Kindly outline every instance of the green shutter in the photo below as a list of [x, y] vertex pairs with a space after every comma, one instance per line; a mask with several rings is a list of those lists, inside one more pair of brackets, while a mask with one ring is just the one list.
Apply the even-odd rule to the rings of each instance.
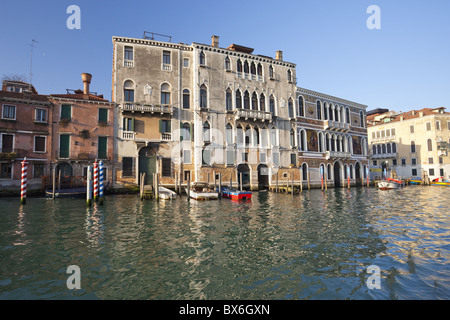
[[108, 109], [103, 108], [99, 108], [99, 117], [98, 122], [101, 123], [105, 123], [105, 125], [108, 121]]
[[59, 157], [62, 158], [69, 158], [70, 142], [70, 135], [60, 135], [60, 150]]
[[191, 141], [194, 141], [194, 125], [192, 122], [190, 125], [190, 133]]
[[166, 132], [170, 133], [171, 131], [171, 121], [170, 120], [166, 120], [167, 125], [166, 128]]
[[162, 133], [163, 132], [162, 128], [163, 130], [162, 125], [162, 121], [160, 118], [159, 123], [159, 132]]
[[71, 105], [63, 104], [61, 107], [61, 119], [65, 119], [70, 120], [71, 118]]
[[107, 157], [107, 137], [98, 137], [98, 158], [101, 159], [106, 159]]
[[130, 130], [134, 132], [135, 131], [134, 127], [135, 129], [135, 118], [131, 118], [131, 129]]

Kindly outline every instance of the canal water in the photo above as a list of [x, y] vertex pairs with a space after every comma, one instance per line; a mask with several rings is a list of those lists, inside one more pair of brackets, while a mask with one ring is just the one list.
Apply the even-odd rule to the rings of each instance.
[[[207, 202], [187, 201], [186, 196], [172, 201], [140, 201], [136, 195], [107, 196], [104, 206], [85, 207], [85, 200], [29, 198], [26, 206], [21, 206], [18, 198], [0, 198], [0, 299], [210, 299], [271, 300], [298, 299], [450, 299], [450, 193], [448, 188], [410, 186], [397, 191], [382, 191], [372, 188], [305, 190], [300, 195], [278, 194], [267, 192], [255, 193], [251, 202], [233, 202], [227, 199]], [[68, 290], [67, 279], [73, 275], [66, 270], [71, 264], [80, 267], [81, 290]], [[379, 268], [378, 287], [376, 281], [377, 273], [368, 272], [369, 265]]]

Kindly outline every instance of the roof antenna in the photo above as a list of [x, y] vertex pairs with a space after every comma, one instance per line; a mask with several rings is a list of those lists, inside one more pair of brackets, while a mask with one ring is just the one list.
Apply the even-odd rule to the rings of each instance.
[[30, 58], [30, 80], [29, 78], [30, 82], [29, 84], [30, 86], [30, 91], [32, 91], [32, 61], [33, 52], [33, 48], [35, 48], [34, 43], [39, 43], [36, 40], [32, 39], [32, 41], [30, 45], [31, 49]]

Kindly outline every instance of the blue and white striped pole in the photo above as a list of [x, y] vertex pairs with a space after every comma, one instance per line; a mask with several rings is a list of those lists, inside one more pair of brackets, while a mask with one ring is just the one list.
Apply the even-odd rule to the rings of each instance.
[[103, 163], [101, 160], [99, 163], [99, 204], [102, 205], [103, 205], [104, 196], [103, 183], [103, 177], [104, 175]]

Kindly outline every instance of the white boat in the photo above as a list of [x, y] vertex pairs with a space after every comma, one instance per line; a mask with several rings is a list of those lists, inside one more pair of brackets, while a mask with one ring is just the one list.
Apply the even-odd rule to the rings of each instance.
[[402, 185], [400, 181], [392, 179], [387, 179], [389, 180], [385, 180], [378, 182], [378, 186], [380, 190], [388, 190], [397, 189], [401, 187]]
[[190, 186], [190, 190], [186, 189], [186, 194], [191, 198], [197, 200], [213, 200], [218, 199], [219, 195], [218, 192], [216, 192], [210, 189], [206, 183], [193, 182]]
[[176, 197], [176, 193], [173, 191], [164, 187], [160, 186], [159, 189], [159, 197], [162, 199], [167, 200], [174, 199]]

